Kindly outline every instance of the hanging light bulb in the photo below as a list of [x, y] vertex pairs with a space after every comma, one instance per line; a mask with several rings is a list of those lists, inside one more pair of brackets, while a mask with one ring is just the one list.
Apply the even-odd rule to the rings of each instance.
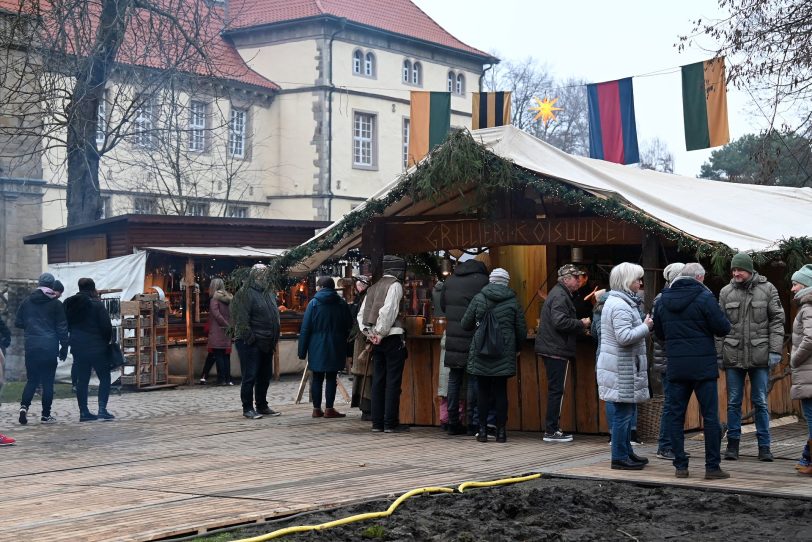
[[440, 270], [441, 274], [445, 277], [449, 276], [452, 272], [452, 263], [449, 256], [447, 252], [444, 257], [440, 263]]

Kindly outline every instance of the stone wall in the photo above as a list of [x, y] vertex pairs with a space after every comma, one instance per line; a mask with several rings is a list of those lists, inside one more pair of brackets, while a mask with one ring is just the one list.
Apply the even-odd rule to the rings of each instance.
[[23, 245], [23, 237], [42, 232], [42, 201], [45, 182], [41, 180], [0, 177], [0, 279], [29, 279], [38, 277], [42, 270], [42, 245]]
[[0, 317], [5, 321], [12, 334], [11, 345], [6, 352], [5, 365], [5, 376], [8, 381], [25, 380], [24, 347], [23, 330], [19, 329], [14, 326], [15, 315], [19, 306], [37, 285], [36, 280], [6, 280], [0, 279]]

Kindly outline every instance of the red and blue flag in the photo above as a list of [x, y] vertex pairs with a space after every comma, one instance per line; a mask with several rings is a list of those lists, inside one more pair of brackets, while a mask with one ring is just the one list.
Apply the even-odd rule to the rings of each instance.
[[587, 85], [589, 124], [590, 157], [622, 164], [629, 164], [639, 162], [639, 154], [635, 119], [632, 77], [619, 80]]

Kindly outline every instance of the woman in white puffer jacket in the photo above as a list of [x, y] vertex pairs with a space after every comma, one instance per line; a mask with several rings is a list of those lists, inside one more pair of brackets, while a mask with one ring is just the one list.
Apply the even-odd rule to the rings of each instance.
[[648, 461], [634, 454], [631, 445], [631, 425], [636, 403], [649, 400], [647, 369], [646, 338], [653, 327], [653, 321], [648, 315], [643, 321], [638, 310], [640, 302], [638, 294], [642, 285], [643, 268], [638, 265], [625, 262], [613, 268], [610, 275], [610, 293], [604, 305], [601, 321], [601, 343], [597, 366], [597, 380], [600, 399], [614, 404], [615, 412], [611, 429], [612, 439], [612, 469], [641, 470]]

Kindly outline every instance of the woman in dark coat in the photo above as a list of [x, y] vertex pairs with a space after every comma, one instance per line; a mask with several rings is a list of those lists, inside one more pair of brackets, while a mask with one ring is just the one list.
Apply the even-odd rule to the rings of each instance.
[[[489, 308], [496, 318], [501, 337], [502, 355], [494, 358], [484, 356], [479, 350], [483, 340], [478, 329], [471, 343], [467, 368], [468, 373], [476, 377], [478, 382], [478, 409], [480, 413], [489, 412], [492, 402], [496, 412], [497, 442], [506, 442], [506, 425], [508, 404], [507, 395], [507, 378], [516, 375], [516, 355], [520, 352], [522, 343], [527, 337], [526, 322], [522, 310], [517, 301], [515, 292], [508, 287], [509, 273], [500, 267], [491, 272], [488, 284], [472, 300], [461, 321], [462, 329], [475, 330], [483, 320], [486, 312]], [[486, 416], [479, 416], [480, 428], [477, 437], [478, 442], [488, 442]]]
[[[112, 327], [108, 312], [100, 300], [93, 279], [81, 278], [78, 282], [79, 292], [67, 299], [64, 304], [70, 335], [70, 345], [77, 374], [76, 396], [80, 412], [80, 421], [112, 420], [116, 417], [107, 410], [111, 380], [110, 375], [111, 362], [109, 345], [112, 337]], [[92, 414], [88, 408], [88, 387], [91, 374], [91, 370], [95, 370], [99, 382], [98, 397], [98, 415]]]
[[212, 362], [217, 368], [219, 385], [232, 385], [230, 370], [230, 358], [232, 347], [231, 339], [226, 334], [230, 319], [230, 306], [233, 296], [226, 290], [222, 278], [216, 277], [211, 280], [209, 291], [210, 296], [209, 313], [208, 351], [212, 361], [211, 363], [207, 357], [200, 383], [205, 383]]
[[[324, 276], [317, 280], [317, 293], [307, 306], [301, 328], [298, 345], [298, 358], [307, 359], [309, 368], [312, 372], [311, 385], [311, 396], [314, 407], [312, 417], [338, 418], [347, 416], [333, 409], [337, 385], [337, 373], [345, 366], [346, 344], [352, 322], [348, 305], [336, 292], [334, 278]], [[321, 409], [322, 389], [325, 379], [325, 410]]]

